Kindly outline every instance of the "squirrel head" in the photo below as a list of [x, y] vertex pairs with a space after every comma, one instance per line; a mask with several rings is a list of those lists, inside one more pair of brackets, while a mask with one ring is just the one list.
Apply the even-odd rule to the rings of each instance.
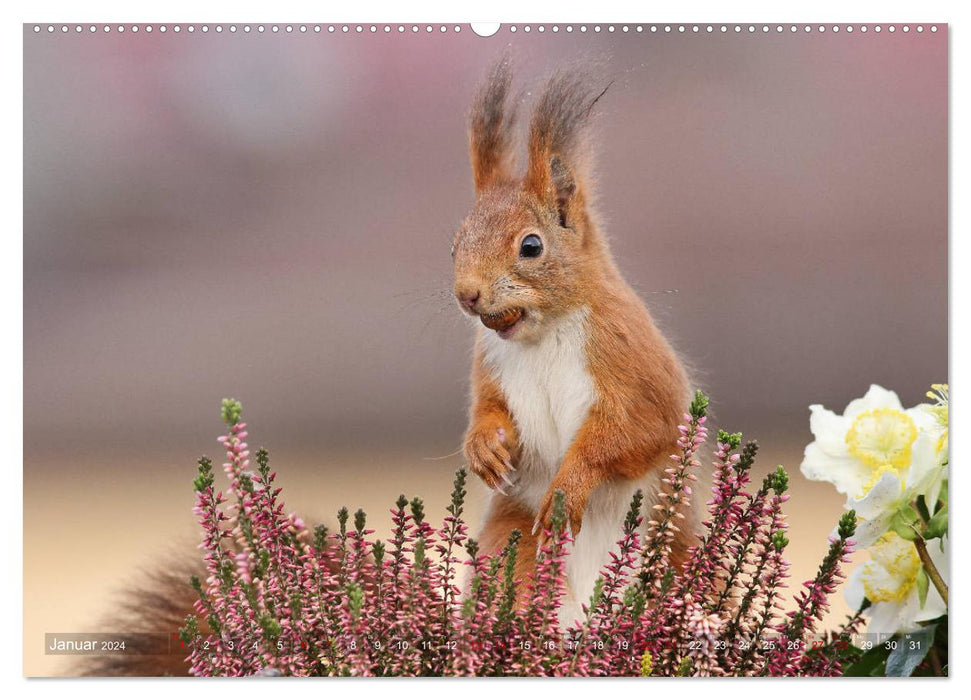
[[510, 98], [511, 69], [506, 56], [496, 64], [474, 100], [470, 115], [469, 146], [477, 201], [453, 238], [454, 292], [461, 309], [507, 340], [528, 341], [540, 337], [551, 320], [586, 304], [609, 259], [604, 242], [598, 235], [590, 208], [591, 186], [588, 128], [593, 107], [607, 89], [592, 89], [590, 79], [580, 71], [558, 72], [549, 80], [533, 111], [528, 130], [526, 170], [521, 176], [515, 172], [514, 136], [517, 106]]

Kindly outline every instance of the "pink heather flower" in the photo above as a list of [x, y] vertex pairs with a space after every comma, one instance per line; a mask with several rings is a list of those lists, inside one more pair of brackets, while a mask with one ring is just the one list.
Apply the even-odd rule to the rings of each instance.
[[685, 622], [686, 636], [689, 642], [686, 652], [686, 656], [690, 661], [690, 668], [694, 675], [702, 676], [723, 675], [723, 671], [719, 664], [718, 655], [719, 647], [718, 642], [722, 639], [721, 634], [725, 626], [725, 620], [720, 616], [707, 613], [701, 605], [692, 601], [685, 609]]

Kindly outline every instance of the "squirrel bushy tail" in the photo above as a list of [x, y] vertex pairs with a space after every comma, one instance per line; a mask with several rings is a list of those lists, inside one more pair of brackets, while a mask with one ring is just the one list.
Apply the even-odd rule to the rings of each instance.
[[[199, 632], [204, 639], [212, 633], [205, 615], [196, 614], [195, 603], [200, 598], [190, 582], [194, 576], [204, 582], [209, 573], [197, 550], [187, 547], [181, 557], [176, 551], [154, 567], [143, 572], [132, 586], [126, 588], [112, 600], [113, 611], [102, 618], [96, 629], [115, 638], [119, 636], [125, 640], [125, 653], [81, 657], [69, 670], [69, 675], [88, 677], [136, 677], [189, 676], [188, 649], [184, 647], [178, 634], [190, 615], [195, 617]], [[333, 573], [340, 565], [337, 556], [326, 557], [325, 565]], [[160, 647], [167, 648], [168, 653], [156, 653]], [[311, 521], [310, 530], [315, 528]]]
[[[122, 593], [120, 598], [115, 601], [115, 611], [103, 619], [99, 629], [112, 634], [119, 634], [125, 637], [126, 653], [84, 657], [77, 663], [72, 675], [102, 677], [137, 676], [189, 676], [188, 650], [182, 650], [177, 631], [185, 624], [186, 616], [195, 614], [194, 603], [199, 597], [190, 584], [190, 578], [195, 575], [205, 579], [205, 568], [201, 561], [193, 565], [191, 558], [186, 557], [144, 573], [138, 584]], [[169, 634], [170, 653], [164, 654], [144, 653], [158, 649], [158, 635]], [[199, 618], [200, 630], [205, 636], [209, 631], [204, 619]], [[151, 643], [151, 650], [145, 647]]]

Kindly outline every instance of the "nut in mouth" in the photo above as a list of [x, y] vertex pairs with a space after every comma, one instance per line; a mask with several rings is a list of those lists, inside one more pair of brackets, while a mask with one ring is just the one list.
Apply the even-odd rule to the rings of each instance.
[[481, 322], [489, 329], [497, 331], [501, 334], [509, 330], [522, 319], [524, 312], [522, 308], [515, 308], [496, 313], [480, 316]]

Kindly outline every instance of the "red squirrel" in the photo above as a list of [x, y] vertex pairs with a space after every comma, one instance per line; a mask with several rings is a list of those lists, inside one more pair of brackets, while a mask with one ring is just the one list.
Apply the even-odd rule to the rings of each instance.
[[[480, 538], [484, 552], [500, 551], [515, 528], [522, 534], [516, 575], [526, 579], [534, 567], [537, 548], [550, 524], [554, 493], [564, 491], [568, 525], [575, 539], [567, 564], [568, 592], [563, 617], [577, 616], [618, 538], [634, 490], [643, 489], [649, 511], [669, 455], [676, 452], [677, 429], [690, 398], [685, 370], [643, 303], [619, 272], [594, 212], [590, 144], [592, 110], [605, 92], [577, 71], [559, 71], [549, 80], [534, 107], [528, 129], [525, 172], [515, 171], [514, 136], [517, 107], [510, 96], [511, 68], [507, 57], [498, 62], [475, 97], [470, 114], [469, 145], [476, 203], [453, 239], [454, 293], [461, 310], [477, 322], [471, 377], [471, 409], [463, 450], [469, 469], [492, 490]], [[671, 555], [675, 563], [683, 557], [692, 528], [690, 513]]]

